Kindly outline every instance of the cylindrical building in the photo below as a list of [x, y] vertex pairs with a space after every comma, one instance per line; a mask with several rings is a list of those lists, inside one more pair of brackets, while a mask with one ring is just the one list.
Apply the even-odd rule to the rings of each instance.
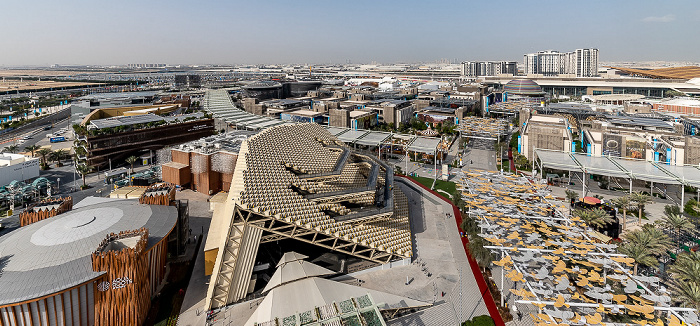
[[85, 206], [20, 228], [0, 237], [0, 326], [51, 325], [138, 325], [143, 322], [150, 306], [151, 297], [164, 277], [168, 237], [175, 227], [178, 217], [177, 209], [172, 206], [139, 204], [138, 200], [112, 200]]
[[256, 81], [249, 84], [243, 86], [244, 92], [245, 97], [254, 98], [261, 100], [276, 99], [280, 99], [284, 97], [283, 85], [281, 83], [274, 81], [262, 81]]

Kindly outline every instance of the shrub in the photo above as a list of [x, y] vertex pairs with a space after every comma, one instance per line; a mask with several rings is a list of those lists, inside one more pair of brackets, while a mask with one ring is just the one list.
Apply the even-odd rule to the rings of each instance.
[[691, 199], [684, 205], [684, 212], [689, 215], [693, 217], [700, 217], [700, 212], [696, 211], [695, 208], [698, 204], [697, 200]]
[[462, 323], [462, 326], [495, 326], [495, 323], [492, 318], [488, 315], [481, 315], [483, 316], [478, 316], [473, 318], [472, 320], [468, 320]]

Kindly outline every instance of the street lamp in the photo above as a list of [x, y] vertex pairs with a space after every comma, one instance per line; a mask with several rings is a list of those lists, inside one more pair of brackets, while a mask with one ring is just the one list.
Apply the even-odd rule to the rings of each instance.
[[72, 187], [72, 192], [75, 192], [76, 173], [77, 168], [77, 164], [74, 160], [73, 178]]

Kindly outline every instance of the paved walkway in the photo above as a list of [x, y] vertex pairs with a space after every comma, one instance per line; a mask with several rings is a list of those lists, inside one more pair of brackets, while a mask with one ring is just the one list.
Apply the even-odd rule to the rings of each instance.
[[476, 169], [491, 171], [496, 171], [496, 156], [495, 151], [491, 150], [482, 149], [476, 148], [470, 148], [465, 150], [465, 154], [463, 156], [463, 170]]
[[206, 311], [204, 304], [206, 294], [209, 280], [209, 276], [205, 276], [203, 248], [211, 221], [212, 214], [209, 210], [209, 196], [189, 190], [184, 190], [176, 193], [176, 199], [188, 199], [190, 207], [190, 227], [192, 230], [192, 237], [197, 236], [197, 239], [203, 235], [202, 244], [196, 254], [195, 263], [191, 279], [190, 279], [180, 311], [180, 315], [177, 324], [183, 326], [205, 325], [206, 319]]
[[[397, 267], [389, 270], [363, 274], [357, 277], [365, 282], [363, 286], [405, 296], [423, 301], [434, 302], [435, 306], [413, 314], [390, 321], [387, 325], [457, 325], [466, 320], [489, 312], [480, 294], [479, 287], [469, 264], [454, 218], [446, 214], [453, 214], [452, 206], [425, 190], [417, 186], [409, 187], [400, 181], [397, 186], [408, 195], [410, 212], [421, 212], [410, 217], [415, 238], [414, 262], [411, 266]], [[404, 285], [407, 276], [413, 279], [409, 286]]]

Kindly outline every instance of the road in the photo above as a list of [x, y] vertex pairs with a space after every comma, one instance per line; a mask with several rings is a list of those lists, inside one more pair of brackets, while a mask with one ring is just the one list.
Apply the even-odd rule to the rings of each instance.
[[[0, 146], [5, 147], [12, 145], [17, 145], [20, 151], [24, 151], [24, 147], [32, 145], [36, 145], [40, 141], [46, 139], [47, 134], [56, 132], [59, 129], [66, 127], [68, 127], [68, 132], [64, 133], [63, 136], [71, 135], [72, 131], [69, 125], [71, 119], [66, 119], [54, 124], [53, 128], [49, 130], [44, 130], [43, 127], [37, 128], [31, 131], [29, 131], [19, 136], [18, 135], [18, 139], [0, 144]], [[29, 134], [33, 134], [29, 140], [25, 141], [20, 140], [22, 137]]]

